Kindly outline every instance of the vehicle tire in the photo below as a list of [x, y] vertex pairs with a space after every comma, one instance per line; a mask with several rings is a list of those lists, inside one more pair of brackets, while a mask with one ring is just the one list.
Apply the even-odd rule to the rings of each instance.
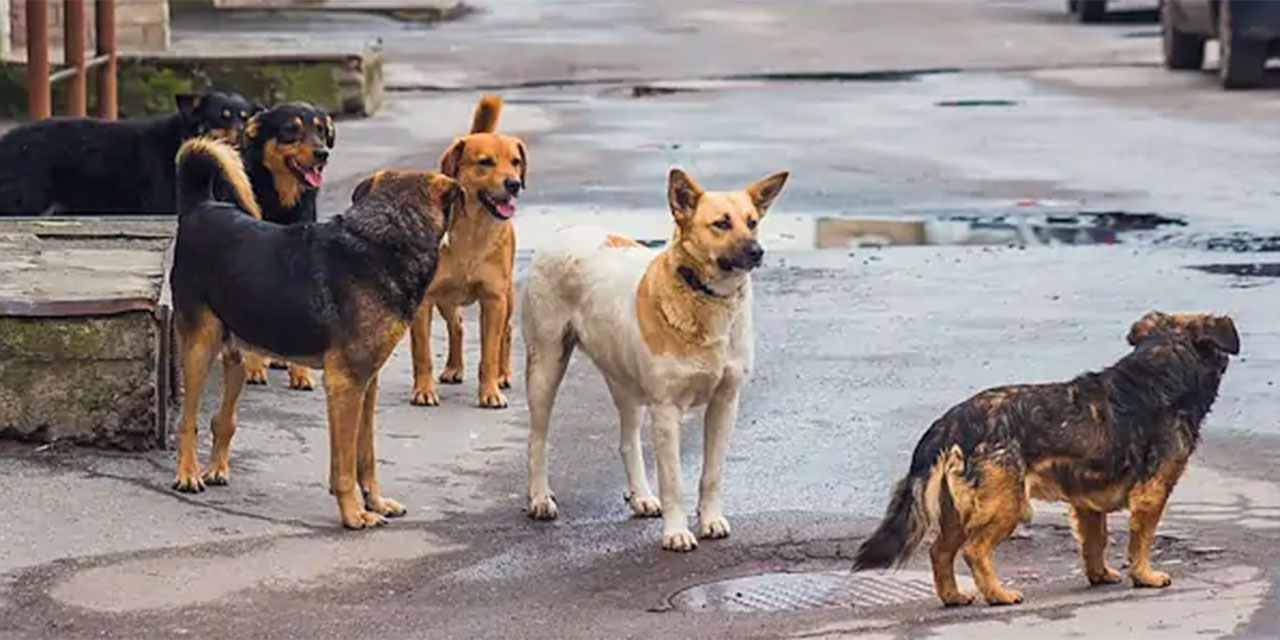
[[1080, 22], [1089, 24], [1105, 22], [1106, 14], [1107, 0], [1075, 0], [1075, 11]]
[[1186, 33], [1178, 30], [1174, 24], [1168, 3], [1163, 3], [1160, 12], [1163, 52], [1163, 57], [1166, 68], [1173, 70], [1198, 70], [1202, 68], [1205, 54], [1205, 38], [1195, 34]]
[[1222, 85], [1225, 89], [1235, 89], [1259, 87], [1265, 80], [1268, 43], [1264, 40], [1241, 37], [1234, 33], [1231, 6], [1232, 2], [1223, 2], [1220, 6], [1218, 18], [1218, 39], [1220, 51], [1220, 63], [1219, 74]]

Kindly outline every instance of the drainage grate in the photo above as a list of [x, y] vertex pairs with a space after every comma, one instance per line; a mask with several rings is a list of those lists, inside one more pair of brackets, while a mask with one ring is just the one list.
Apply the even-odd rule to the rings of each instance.
[[685, 611], [767, 612], [795, 611], [838, 608], [875, 607], [903, 604], [933, 598], [934, 594], [931, 573], [916, 571], [902, 571], [882, 573], [853, 573], [845, 571], [799, 573], [773, 573], [730, 579], [691, 587], [678, 592], [669, 599], [673, 609]]

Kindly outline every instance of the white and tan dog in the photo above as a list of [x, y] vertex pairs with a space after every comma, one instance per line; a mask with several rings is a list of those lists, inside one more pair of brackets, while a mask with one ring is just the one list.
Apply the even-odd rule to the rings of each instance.
[[[682, 478], [679, 441], [681, 416], [692, 407], [706, 406], [703, 462], [698, 509], [698, 534], [705, 538], [725, 538], [731, 531], [720, 506], [722, 465], [736, 417], [740, 391], [753, 362], [750, 271], [760, 264], [764, 252], [756, 238], [759, 222], [784, 185], [788, 173], [778, 173], [737, 192], [704, 192], [683, 170], [671, 170], [667, 194], [676, 229], [667, 247], [658, 254], [625, 238], [580, 229], [569, 231], [561, 251], [539, 252], [532, 265], [522, 300], [522, 328], [527, 350], [527, 381], [531, 433], [528, 448], [529, 516], [538, 519], [555, 519], [558, 510], [547, 480], [547, 433], [552, 405], [574, 347], [580, 347], [603, 373], [620, 417], [620, 450], [628, 481], [627, 501], [635, 516], [663, 516], [662, 548], [688, 552], [698, 545], [682, 511]], [[640, 447], [640, 419], [645, 406], [651, 414], [661, 501], [654, 497], [646, 479]]]

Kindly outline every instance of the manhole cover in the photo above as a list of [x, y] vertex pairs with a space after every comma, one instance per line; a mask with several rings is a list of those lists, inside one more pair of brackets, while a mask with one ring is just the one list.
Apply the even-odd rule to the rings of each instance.
[[[844, 570], [838, 571], [799, 573], [773, 573], [730, 579], [691, 587], [678, 592], [669, 599], [674, 609], [686, 611], [772, 612], [838, 608], [875, 607], [908, 603], [935, 597], [931, 574], [919, 571], [903, 571], [880, 573], [853, 573]], [[973, 586], [961, 584], [962, 589]]]

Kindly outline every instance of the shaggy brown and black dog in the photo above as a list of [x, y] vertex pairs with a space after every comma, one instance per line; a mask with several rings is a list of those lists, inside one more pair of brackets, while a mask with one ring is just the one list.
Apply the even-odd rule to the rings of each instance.
[[970, 604], [974, 597], [957, 589], [953, 559], [961, 550], [982, 596], [992, 605], [1021, 603], [1022, 593], [1002, 588], [991, 563], [992, 550], [1030, 516], [1029, 498], [1068, 503], [1088, 581], [1093, 585], [1119, 582], [1121, 575], [1105, 563], [1106, 513], [1126, 508], [1130, 511], [1129, 574], [1135, 587], [1169, 586], [1171, 577], [1150, 567], [1150, 546], [1167, 500], [1199, 440], [1201, 423], [1214, 401], [1230, 355], [1239, 353], [1239, 336], [1230, 317], [1199, 314], [1166, 314], [1152, 311], [1135, 322], [1127, 337], [1134, 350], [1108, 369], [1081, 375], [1068, 382], [1011, 386], [985, 390], [949, 410], [929, 428], [915, 448], [909, 473], [895, 488], [884, 520], [857, 552], [854, 569], [883, 568], [906, 562], [932, 526], [941, 529], [930, 550], [936, 592], [946, 606]]

